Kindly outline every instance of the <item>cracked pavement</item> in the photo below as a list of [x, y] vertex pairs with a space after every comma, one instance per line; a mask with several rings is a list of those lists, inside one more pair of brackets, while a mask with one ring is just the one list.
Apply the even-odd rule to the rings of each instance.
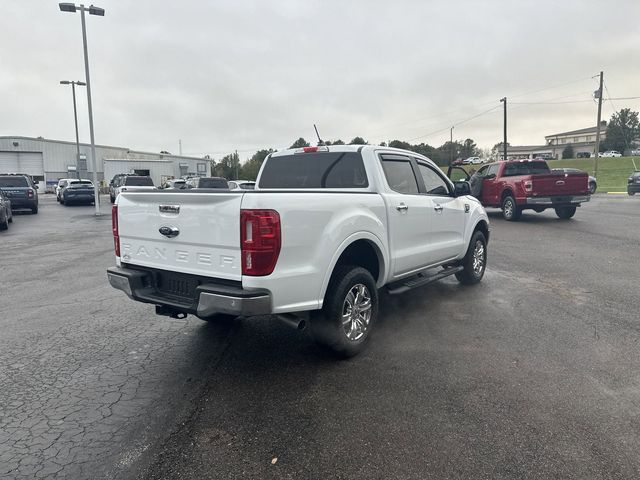
[[640, 477], [640, 297], [637, 292], [640, 198], [596, 196], [568, 222], [559, 221], [552, 212], [524, 214], [521, 223], [507, 223], [493, 210], [488, 274], [480, 285], [466, 289], [450, 279], [395, 297], [382, 294], [381, 318], [369, 350], [349, 361], [336, 361], [317, 348], [304, 334], [287, 328], [268, 317], [215, 326], [196, 319], [174, 320], [155, 316], [152, 307], [134, 302], [108, 286], [104, 270], [113, 263], [109, 215], [95, 220], [92, 207], [62, 207], [44, 195], [39, 216], [17, 215], [9, 231], [2, 233], [0, 290], [0, 479], [44, 478], [63, 479], [245, 479], [292, 478], [364, 479], [487, 478], [635, 479]]
[[105, 269], [113, 263], [109, 205], [103, 201], [104, 216], [97, 220], [93, 215], [93, 207], [66, 207], [58, 205], [50, 195], [42, 195], [39, 215], [17, 214], [11, 228], [0, 237], [2, 262], [0, 277], [0, 461], [0, 479], [63, 478], [130, 478], [135, 470], [143, 467], [151, 445], [187, 412], [191, 401], [201, 387], [207, 370], [223, 350], [227, 332], [224, 326], [208, 325], [197, 319], [167, 321], [153, 315], [153, 307], [132, 302], [107, 284]]

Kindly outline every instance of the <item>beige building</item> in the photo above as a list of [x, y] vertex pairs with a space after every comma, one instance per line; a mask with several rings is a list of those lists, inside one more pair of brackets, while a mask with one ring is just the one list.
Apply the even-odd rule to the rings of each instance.
[[[553, 154], [554, 158], [562, 158], [562, 151], [568, 146], [572, 146], [575, 157], [580, 153], [587, 153], [591, 154], [595, 153], [596, 136], [597, 132], [597, 126], [591, 127], [565, 132], [545, 136], [545, 140], [546, 144], [553, 149]], [[600, 129], [600, 141], [602, 142], [606, 137], [606, 121], [602, 121]]]
[[[574, 158], [580, 154], [591, 154], [595, 153], [596, 134], [597, 126], [553, 134], [545, 136], [545, 145], [519, 146], [511, 146], [507, 147], [507, 156], [511, 159], [531, 159], [539, 157], [547, 159], [561, 159], [563, 150], [568, 146], [572, 146]], [[600, 141], [602, 142], [606, 137], [606, 121], [602, 121], [600, 129]], [[493, 152], [498, 159], [502, 160], [503, 156], [502, 151]]]

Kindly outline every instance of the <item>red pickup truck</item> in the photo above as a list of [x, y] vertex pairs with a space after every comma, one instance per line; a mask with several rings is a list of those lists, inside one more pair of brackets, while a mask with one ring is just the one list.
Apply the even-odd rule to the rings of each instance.
[[[471, 179], [472, 194], [476, 194], [484, 207], [501, 207], [505, 220], [514, 221], [519, 219], [523, 210], [528, 209], [541, 212], [548, 208], [553, 208], [560, 219], [568, 219], [574, 216], [577, 206], [590, 200], [589, 179], [587, 172], [565, 174], [552, 172], [544, 160], [509, 160], [484, 165], [476, 174], [476, 178]], [[449, 177], [469, 176], [461, 167], [449, 167]], [[480, 186], [477, 182], [481, 182], [481, 189], [475, 188]]]

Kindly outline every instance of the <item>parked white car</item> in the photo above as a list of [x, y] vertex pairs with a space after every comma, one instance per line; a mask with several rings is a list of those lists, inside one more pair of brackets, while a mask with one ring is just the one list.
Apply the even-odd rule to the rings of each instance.
[[613, 150], [608, 150], [610, 151], [606, 151], [600, 154], [600, 157], [622, 157], [622, 155], [620, 152]]
[[191, 313], [205, 320], [239, 316], [277, 315], [284, 323], [301, 329], [308, 324], [316, 341], [341, 356], [353, 356], [363, 349], [378, 318], [379, 289], [385, 288], [389, 294], [399, 294], [454, 274], [463, 285], [479, 283], [486, 269], [489, 220], [483, 207], [471, 194], [467, 181], [452, 183], [432, 161], [416, 153], [387, 147], [355, 146], [310, 147], [273, 153], [264, 160], [254, 190], [193, 190], [123, 191], [113, 207], [113, 228], [116, 266], [106, 271], [111, 285], [135, 300], [156, 305], [156, 313], [180, 319]]
[[476, 156], [477, 157], [469, 157], [462, 163], [467, 164], [483, 164], [484, 162], [485, 161], [481, 158]]
[[245, 180], [232, 180], [234, 181], [229, 181], [228, 184], [230, 190], [253, 190], [255, 186], [256, 182]]

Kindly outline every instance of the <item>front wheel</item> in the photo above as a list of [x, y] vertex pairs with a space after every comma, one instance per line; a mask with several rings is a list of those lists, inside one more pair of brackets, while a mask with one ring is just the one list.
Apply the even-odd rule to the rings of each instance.
[[596, 182], [590, 182], [589, 185], [589, 190], [590, 194], [595, 194], [597, 187], [597, 186]]
[[568, 219], [572, 218], [575, 214], [576, 210], [576, 206], [570, 206], [566, 207], [559, 207], [555, 209], [556, 215], [561, 219]]
[[344, 358], [352, 357], [364, 350], [370, 338], [371, 330], [377, 319], [378, 313], [378, 293], [375, 281], [370, 272], [363, 268], [351, 265], [344, 265], [337, 268], [333, 274], [325, 298], [322, 310], [312, 314], [311, 323], [311, 334], [316, 342], [338, 356]]
[[479, 283], [483, 277], [486, 269], [487, 259], [487, 244], [485, 235], [480, 231], [476, 231], [472, 237], [466, 254], [462, 262], [463, 270], [455, 274], [456, 277], [460, 283], [467, 285]]
[[503, 216], [505, 220], [510, 221], [516, 221], [520, 218], [522, 211], [517, 205], [515, 200], [512, 196], [508, 196], [503, 199], [502, 206]]

